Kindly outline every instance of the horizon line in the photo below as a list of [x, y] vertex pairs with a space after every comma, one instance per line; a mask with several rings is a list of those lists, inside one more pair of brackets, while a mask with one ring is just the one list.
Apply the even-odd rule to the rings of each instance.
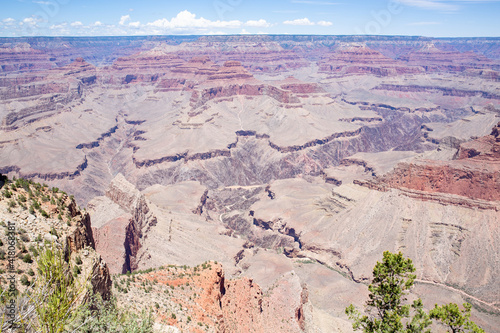
[[180, 37], [178, 38], [187, 37], [261, 37], [263, 38], [268, 37], [287, 36], [316, 37], [366, 37], [370, 38], [389, 37], [424, 38], [435, 39], [472, 39], [476, 38], [481, 39], [500, 39], [500, 36], [469, 36], [451, 37], [449, 36], [441, 37], [418, 35], [378, 35], [356, 34], [277, 34], [224, 34], [202, 35], [193, 34], [181, 35], [171, 35], [165, 34], [167, 35], [94, 35], [82, 36], [72, 35], [50, 36], [46, 35], [32, 36], [0, 36], [0, 38], [7, 38], [11, 39], [22, 38], [133, 38], [156, 37]]

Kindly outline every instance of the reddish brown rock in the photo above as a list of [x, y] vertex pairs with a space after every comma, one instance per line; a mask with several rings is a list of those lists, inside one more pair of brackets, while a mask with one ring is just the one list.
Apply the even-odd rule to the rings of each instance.
[[34, 49], [27, 43], [21, 43], [11, 47], [0, 47], [0, 72], [26, 72], [42, 70], [46, 70], [55, 67], [55, 63], [51, 61], [49, 56], [42, 51]]
[[218, 70], [218, 66], [213, 62], [212, 62], [208, 56], [201, 56], [199, 57], [194, 57], [188, 62], [174, 68], [172, 70], [173, 73], [182, 73], [184, 77], [207, 76], [216, 74]]
[[111, 183], [106, 193], [106, 198], [111, 199], [110, 203], [91, 204], [91, 209], [93, 214], [104, 214], [107, 209], [106, 204], [113, 204], [119, 206], [124, 214], [117, 216], [110, 216], [110, 219], [93, 229], [96, 236], [96, 247], [99, 252], [102, 253], [105, 260], [110, 262], [110, 269], [112, 273], [123, 273], [136, 270], [138, 266], [138, 259], [137, 257], [142, 245], [143, 232], [146, 231], [157, 223], [156, 216], [152, 213], [144, 196], [131, 184], [124, 178], [122, 174], [118, 174]]
[[[118, 293], [118, 302], [127, 307], [141, 305], [143, 294], [139, 288], [143, 280], [147, 283], [154, 282], [154, 288], [149, 292], [147, 304], [161, 299], [163, 304], [176, 304], [168, 310], [158, 309], [156, 315], [158, 321], [162, 321], [185, 331], [196, 332], [201, 327], [219, 332], [303, 332], [305, 325], [305, 313], [303, 307], [308, 301], [307, 290], [301, 285], [297, 276], [292, 273], [287, 273], [275, 282], [268, 290], [264, 291], [252, 279], [245, 277], [233, 280], [227, 280], [223, 269], [221, 265], [213, 262], [208, 262], [193, 268], [171, 266], [149, 273], [136, 275], [125, 298]], [[175, 311], [179, 304], [183, 311]], [[169, 314], [170, 310], [175, 316]]]
[[475, 200], [500, 201], [500, 153], [499, 124], [492, 130], [492, 134], [461, 145], [458, 154], [458, 160], [450, 161], [421, 161], [409, 163], [401, 163], [390, 173], [380, 178], [378, 182], [388, 187], [415, 190], [430, 193], [439, 192], [463, 196]]
[[291, 91], [296, 94], [302, 94], [321, 93], [325, 91], [316, 83], [303, 82], [297, 79], [292, 76], [290, 76], [280, 84], [280, 88], [282, 89]]
[[101, 254], [108, 265], [110, 272], [114, 274], [126, 271], [125, 263], [126, 259], [126, 253], [124, 245], [124, 240], [126, 239], [127, 231], [127, 226], [130, 224], [131, 216], [127, 214], [111, 220], [103, 226], [99, 228], [93, 228], [93, 232], [95, 240], [96, 250]]
[[392, 76], [411, 73], [418, 73], [423, 70], [417, 67], [411, 67], [390, 58], [386, 57], [379, 52], [369, 48], [364, 45], [356, 44], [351, 44], [342, 47], [327, 60], [319, 63], [319, 72], [325, 73], [329, 73], [337, 75], [364, 74], [372, 74], [378, 76]]
[[217, 81], [223, 80], [242, 81], [253, 78], [253, 75], [251, 74], [242, 66], [240, 62], [236, 61], [228, 61], [216, 72], [207, 79]]

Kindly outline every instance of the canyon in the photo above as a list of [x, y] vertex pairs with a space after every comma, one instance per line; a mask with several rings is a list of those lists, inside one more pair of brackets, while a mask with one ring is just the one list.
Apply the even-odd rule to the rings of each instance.
[[[363, 307], [372, 270], [384, 251], [401, 252], [412, 259], [417, 271], [416, 285], [410, 297], [421, 297], [426, 308], [449, 302], [473, 304], [473, 320], [488, 332], [500, 332], [500, 247], [500, 38], [436, 38], [392, 36], [150, 36], [146, 37], [0, 38], [0, 173], [13, 177], [23, 177], [74, 193], [76, 206], [80, 204], [85, 237], [75, 236], [67, 241], [77, 251], [86, 246], [96, 250], [114, 280], [113, 289], [122, 305], [137, 304], [137, 312], [157, 302], [156, 324], [172, 330], [238, 332], [353, 332], [344, 310], [350, 303]], [[127, 271], [143, 284], [155, 281], [152, 293], [145, 295], [138, 283], [127, 295], [116, 288], [130, 280]]]

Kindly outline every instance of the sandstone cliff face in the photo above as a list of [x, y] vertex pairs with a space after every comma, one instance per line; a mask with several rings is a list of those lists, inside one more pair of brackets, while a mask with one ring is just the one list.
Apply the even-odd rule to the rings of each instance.
[[112, 70], [119, 71], [127, 75], [138, 74], [151, 72], [156, 73], [164, 73], [170, 69], [178, 66], [184, 63], [184, 60], [180, 59], [178, 55], [164, 52], [161, 48], [155, 48], [150, 50], [138, 53], [132, 56], [126, 57], [121, 57], [116, 60], [111, 67]]
[[[64, 193], [52, 191], [45, 187], [36, 187], [30, 183], [31, 194], [37, 193], [32, 198], [36, 201], [38, 195], [44, 196], [49, 199], [41, 200], [41, 208], [46, 214], [40, 214], [36, 209], [32, 214], [19, 205], [6, 209], [8, 203], [3, 190], [0, 194], [0, 220], [10, 222], [16, 230], [21, 231], [25, 235], [18, 241], [23, 243], [23, 247], [29, 248], [40, 245], [41, 240], [54, 243], [62, 248], [65, 259], [69, 262], [74, 261], [78, 255], [84, 263], [80, 263], [82, 272], [80, 277], [89, 276], [94, 292], [99, 292], [104, 299], [109, 299], [111, 291], [111, 279], [107, 265], [95, 250], [95, 244], [89, 214], [79, 209], [74, 200]], [[22, 197], [28, 197], [27, 186], [11, 189], [13, 200], [31, 206], [33, 202], [27, 202], [24, 198], [24, 203]], [[17, 264], [25, 273], [30, 267], [31, 263], [20, 260]]]
[[55, 63], [51, 61], [49, 55], [39, 50], [34, 49], [27, 43], [21, 43], [8, 47], [0, 47], [0, 72], [9, 72], [46, 70], [55, 67]]
[[[96, 247], [99, 252], [103, 254], [104, 259], [112, 264], [110, 267], [112, 273], [123, 273], [136, 270], [138, 266], [138, 256], [141, 248], [144, 232], [156, 225], [157, 219], [151, 211], [145, 198], [133, 185], [126, 180], [122, 174], [118, 174], [111, 182], [105, 196], [111, 200], [111, 204], [115, 204], [121, 208], [121, 213], [111, 214], [108, 218], [104, 217], [104, 219], [99, 226], [94, 229], [96, 236]], [[92, 214], [102, 214], [108, 207], [109, 203], [105, 202], [101, 204], [90, 202], [90, 209]]]
[[[154, 309], [158, 320], [185, 331], [196, 332], [201, 328], [209, 332], [302, 332], [306, 329], [304, 307], [308, 302], [307, 290], [301, 285], [298, 277], [292, 273], [285, 274], [273, 285], [264, 290], [251, 279], [245, 277], [232, 280], [226, 279], [224, 271], [221, 265], [213, 262], [208, 262], [193, 268], [169, 266], [149, 273], [137, 274], [126, 295], [117, 292], [119, 305], [141, 310], [141, 302], [147, 294], [148, 304], [161, 300], [161, 304], [174, 304], [178, 306]], [[147, 283], [156, 281], [148, 294], [143, 293], [139, 286], [143, 281]]]
[[231, 84], [227, 85], [204, 89], [202, 92], [194, 91], [191, 98], [193, 108], [197, 108], [202, 106], [207, 102], [215, 98], [228, 97], [240, 95], [255, 96], [263, 95], [271, 97], [282, 103], [298, 103], [299, 101], [297, 97], [293, 95], [290, 91], [282, 90], [273, 86], [265, 85], [260, 85], [244, 84], [240, 85]]
[[475, 53], [471, 51], [465, 52], [449, 51], [438, 48], [434, 43], [430, 42], [418, 50], [405, 55], [400, 56], [399, 60], [406, 62], [410, 65], [416, 66], [420, 66], [428, 72], [461, 72], [471, 68], [484, 68], [499, 69], [498, 64], [496, 64], [483, 55]]
[[422, 68], [406, 66], [405, 64], [386, 57], [379, 52], [371, 49], [363, 45], [355, 44], [341, 46], [327, 61], [319, 63], [319, 72], [339, 75], [370, 74], [378, 76], [394, 76], [403, 74], [418, 73], [422, 72]]
[[458, 159], [450, 162], [436, 161], [422, 161], [411, 163], [403, 163], [399, 165], [390, 173], [377, 181], [385, 186], [421, 191], [425, 193], [433, 193], [437, 192], [458, 195], [477, 200], [500, 201], [500, 154], [499, 125], [497, 125], [489, 136], [483, 137], [461, 145], [457, 153]]
[[470, 198], [491, 201], [500, 201], [500, 170], [498, 162], [493, 165], [489, 163], [487, 169], [484, 169], [485, 164], [480, 165], [455, 163], [448, 165], [445, 163], [438, 163], [430, 162], [400, 164], [391, 174], [384, 178], [383, 182], [390, 187], [397, 188], [406, 188], [431, 193], [437, 192], [453, 194], [463, 196]]

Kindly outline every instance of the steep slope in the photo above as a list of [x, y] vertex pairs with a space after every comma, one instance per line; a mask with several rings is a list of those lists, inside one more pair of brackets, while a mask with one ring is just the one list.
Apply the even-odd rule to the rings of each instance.
[[[6, 232], [2, 236], [1, 262], [2, 266], [1, 281], [7, 281], [7, 274], [14, 274], [22, 283], [16, 286], [22, 293], [35, 277], [37, 270], [34, 262], [38, 254], [38, 250], [44, 243], [62, 247], [66, 260], [79, 269], [75, 275], [84, 283], [89, 282], [94, 292], [99, 292], [104, 299], [109, 299], [111, 295], [111, 277], [106, 263], [95, 250], [95, 244], [89, 214], [79, 209], [73, 198], [55, 188], [50, 189], [45, 185], [19, 179], [8, 183], [0, 183], [1, 190], [0, 199], [0, 221]], [[15, 250], [11, 255], [12, 241], [6, 237], [14, 238]]]
[[423, 70], [416, 66], [407, 66], [403, 63], [397, 61], [386, 57], [376, 50], [373, 50], [362, 44], [348, 44], [340, 46], [333, 55], [327, 60], [319, 64], [319, 72], [330, 73], [338, 76], [366, 74], [370, 74], [378, 76], [395, 76], [404, 74], [419, 73]]
[[493, 128], [491, 135], [483, 137], [461, 145], [457, 153], [457, 159], [452, 161], [436, 161], [422, 160], [417, 162], [398, 165], [393, 172], [386, 175], [377, 181], [380, 185], [394, 188], [401, 188], [419, 191], [426, 193], [447, 193], [466, 197], [474, 200], [491, 201], [500, 201], [500, 147], [499, 124]]
[[138, 312], [153, 304], [158, 304], [154, 310], [157, 321], [163, 328], [176, 327], [181, 331], [200, 332], [303, 332], [307, 325], [304, 313], [309, 305], [307, 291], [301, 287], [299, 278], [291, 274], [287, 274], [277, 281], [275, 285], [264, 291], [252, 279], [244, 278], [232, 280], [226, 278], [222, 266], [216, 262], [206, 262], [193, 267], [171, 265], [154, 271], [149, 270], [126, 276], [120, 276], [115, 279], [115, 291], [122, 306], [131, 307]]

